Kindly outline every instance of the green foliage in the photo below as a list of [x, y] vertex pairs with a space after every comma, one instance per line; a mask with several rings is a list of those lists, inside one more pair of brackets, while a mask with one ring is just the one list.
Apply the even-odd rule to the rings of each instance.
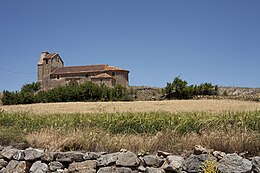
[[40, 83], [36, 83], [32, 82], [34, 83], [28, 84], [23, 85], [20, 92], [16, 91], [15, 92], [3, 91], [2, 102], [5, 105], [9, 105], [24, 104], [28, 104], [35, 103], [36, 101], [36, 94], [40, 89]]
[[199, 85], [197, 89], [197, 95], [217, 95], [218, 93], [218, 87], [216, 84], [215, 86], [210, 83], [203, 83]]
[[121, 100], [121, 101], [125, 100], [129, 100], [128, 96], [129, 96], [127, 89], [121, 85], [119, 85], [119, 84], [115, 86], [112, 90], [112, 100]]
[[218, 93], [218, 87], [216, 84], [215, 86], [210, 83], [203, 83], [197, 86], [198, 85], [192, 85], [188, 86], [188, 82], [185, 80], [183, 80], [179, 77], [175, 77], [175, 78], [172, 83], [167, 83], [165, 89], [164, 87], [164, 91], [166, 94], [166, 98], [185, 99], [189, 99], [195, 96], [200, 95], [217, 95]]
[[149, 155], [150, 153], [148, 149], [144, 148], [145, 149], [141, 149], [138, 153], [138, 155], [145, 156], [145, 155]]
[[192, 88], [187, 86], [187, 81], [183, 80], [179, 77], [176, 77], [172, 83], [167, 83], [166, 88], [165, 86], [165, 91], [168, 97], [169, 98], [174, 97], [172, 98], [181, 99], [188, 99], [192, 97]]
[[20, 93], [18, 92], [11, 92], [4, 90], [3, 93], [2, 99], [1, 99], [3, 104], [6, 105], [12, 105], [19, 104], [20, 102]]
[[124, 87], [120, 85], [116, 85], [114, 88], [110, 88], [104, 85], [98, 85], [91, 82], [87, 82], [81, 85], [76, 85], [73, 83], [71, 83], [67, 86], [62, 86], [46, 91], [39, 91], [39, 84], [37, 83], [27, 84], [23, 86], [20, 92], [15, 92], [3, 91], [2, 103], [5, 105], [26, 104], [36, 103], [59, 102], [66, 102], [89, 101], [120, 101], [118, 100], [124, 101], [129, 100], [128, 95], [128, 90]]
[[26, 84], [22, 86], [21, 91], [21, 92], [28, 93], [34, 93], [40, 90], [41, 88], [41, 86], [39, 82], [33, 82], [30, 84]]
[[228, 96], [228, 93], [226, 89], [223, 93], [223, 96]]

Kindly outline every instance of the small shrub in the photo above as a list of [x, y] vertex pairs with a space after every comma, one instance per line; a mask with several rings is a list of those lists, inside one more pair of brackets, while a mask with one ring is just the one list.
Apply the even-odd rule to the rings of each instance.
[[223, 96], [228, 96], [228, 93], [226, 89], [223, 93]]
[[145, 155], [149, 155], [150, 154], [149, 149], [143, 148], [145, 149], [141, 149], [138, 153], [138, 155], [145, 156]]
[[215, 161], [207, 160], [203, 163], [202, 169], [201, 167], [201, 173], [219, 173], [219, 171], [217, 167], [217, 165]]

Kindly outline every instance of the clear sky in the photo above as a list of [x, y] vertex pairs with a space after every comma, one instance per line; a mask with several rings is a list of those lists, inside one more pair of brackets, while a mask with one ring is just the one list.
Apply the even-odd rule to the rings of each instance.
[[260, 87], [260, 0], [254, 0], [143, 0], [44, 0], [40, 1], [30, 0], [1, 0], [0, 5], [0, 90], [19, 90], [23, 84], [37, 81], [37, 63], [41, 51], [48, 51], [52, 53], [58, 53], [63, 59], [66, 66], [78, 65], [107, 64], [130, 70], [129, 78], [130, 85], [163, 87], [175, 77], [180, 75], [191, 84], [199, 84], [203, 82], [209, 82], [223, 86]]

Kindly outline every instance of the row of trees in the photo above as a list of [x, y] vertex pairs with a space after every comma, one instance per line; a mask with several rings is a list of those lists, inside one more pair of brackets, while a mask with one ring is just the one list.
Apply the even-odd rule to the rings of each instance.
[[[87, 82], [80, 85], [76, 85], [72, 83], [67, 86], [62, 86], [46, 91], [41, 91], [40, 83], [35, 83], [27, 84], [22, 86], [21, 91], [12, 92], [8, 91], [4, 91], [1, 100], [4, 105], [28, 104], [35, 103], [61, 102], [91, 101], [126, 101], [133, 100], [130, 98], [131, 94], [124, 86], [118, 85], [114, 86], [116, 87], [111, 88], [104, 85], [99, 85], [91, 82]], [[210, 83], [203, 83], [199, 85], [188, 85], [187, 81], [183, 80], [179, 77], [176, 77], [171, 83], [167, 83], [166, 87], [162, 90], [165, 92], [165, 98], [170, 99], [189, 99], [199, 95], [218, 95], [218, 86]]]
[[123, 101], [129, 100], [128, 94], [128, 90], [124, 87], [120, 85], [116, 85], [115, 87], [111, 88], [104, 85], [98, 85], [91, 82], [87, 82], [81, 85], [75, 85], [71, 84], [67, 86], [63, 86], [55, 88], [51, 90], [45, 91], [40, 91], [40, 84], [38, 83], [27, 84], [22, 87], [20, 92], [16, 91], [17, 92], [3, 91], [2, 102], [4, 105], [27, 104], [36, 103], [59, 102], [64, 102], [87, 101]]
[[166, 98], [171, 99], [189, 99], [195, 97], [193, 96], [204, 95], [202, 96], [209, 95], [217, 95], [218, 93], [218, 87], [217, 85], [213, 85], [210, 83], [203, 83], [199, 85], [188, 85], [188, 82], [184, 80], [179, 77], [175, 77], [175, 78], [172, 83], [167, 83], [166, 87], [164, 88], [165, 96]]

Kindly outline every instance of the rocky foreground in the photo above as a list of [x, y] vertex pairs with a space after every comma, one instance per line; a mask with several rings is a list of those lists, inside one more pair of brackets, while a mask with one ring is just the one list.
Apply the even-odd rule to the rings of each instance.
[[235, 153], [231, 154], [227, 154], [219, 151], [208, 150], [200, 146], [195, 146], [193, 154], [186, 156], [173, 155], [170, 153], [159, 151], [155, 154], [151, 155], [146, 153], [139, 154], [137, 155], [132, 152], [123, 149], [119, 152], [114, 153], [96, 152], [81, 152], [77, 151], [61, 152], [48, 152], [40, 149], [28, 148], [24, 150], [17, 149], [10, 146], [8, 147], [4, 147], [0, 146], [0, 173], [77, 173], [137, 173], [141, 172], [150, 173], [162, 173], [173, 172], [192, 173], [201, 172], [204, 164], [205, 167], [205, 161], [209, 161], [217, 166], [219, 171], [223, 173], [260, 173], [260, 157], [258, 156], [247, 158], [243, 158]]

